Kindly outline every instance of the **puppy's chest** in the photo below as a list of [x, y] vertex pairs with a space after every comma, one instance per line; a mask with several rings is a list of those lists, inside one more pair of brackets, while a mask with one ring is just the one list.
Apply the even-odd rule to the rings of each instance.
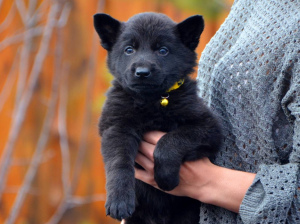
[[153, 130], [158, 130], [162, 131], [167, 132], [174, 130], [180, 126], [184, 121], [184, 115], [179, 112], [181, 111], [175, 111], [171, 108], [152, 107], [150, 108], [146, 108], [142, 110], [135, 111], [139, 114], [136, 116], [140, 118], [139, 125], [142, 131], [145, 132]]

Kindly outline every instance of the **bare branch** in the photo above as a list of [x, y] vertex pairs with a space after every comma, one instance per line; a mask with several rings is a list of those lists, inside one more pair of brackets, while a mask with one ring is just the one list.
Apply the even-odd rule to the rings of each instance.
[[24, 25], [26, 25], [26, 20], [27, 10], [25, 4], [23, 0], [15, 0], [16, 5], [20, 16]]
[[[58, 130], [60, 138], [60, 144], [62, 159], [62, 177], [61, 175], [63, 186], [64, 194], [65, 196], [68, 192], [68, 188], [70, 187], [70, 159], [69, 150], [68, 137], [66, 121], [66, 117], [67, 97], [67, 92], [68, 88], [67, 83], [67, 76], [69, 68], [69, 67], [65, 65], [63, 69], [62, 76], [62, 80], [60, 88], [60, 98], [58, 116]], [[61, 49], [61, 46], [57, 48]]]
[[[19, 213], [20, 209], [29, 190], [33, 179], [36, 173], [46, 144], [48, 139], [50, 128], [51, 123], [52, 123], [55, 111], [55, 106], [58, 94], [57, 90], [59, 81], [59, 77], [61, 77], [61, 72], [62, 50], [63, 48], [62, 43], [61, 32], [59, 29], [58, 34], [58, 43], [56, 46], [56, 52], [55, 69], [53, 81], [52, 96], [47, 114], [39, 141], [34, 155], [32, 161], [28, 170], [22, 187], [18, 194], [11, 213], [7, 221], [8, 224], [13, 223], [16, 219]], [[67, 140], [66, 135], [67, 137], [65, 123], [63, 121], [61, 126], [59, 121], [59, 128], [60, 136], [63, 136], [60, 141], [62, 150], [63, 164], [63, 174], [64, 188], [67, 190], [70, 184], [68, 180], [70, 163], [69, 160], [69, 152]], [[66, 95], [64, 91], [62, 94], [65, 94], [62, 98], [60, 105], [59, 120], [64, 119], [65, 121], [65, 110], [62, 105], [66, 105]], [[67, 72], [65, 68], [63, 72]]]
[[21, 56], [19, 68], [19, 75], [17, 85], [15, 101], [15, 109], [19, 103], [20, 100], [25, 88], [28, 71], [29, 65], [30, 47], [32, 39], [29, 35], [29, 33], [26, 33], [24, 37], [24, 42], [21, 53]]
[[43, 126], [32, 160], [28, 169], [22, 186], [20, 190], [17, 195], [15, 202], [8, 218], [6, 221], [7, 224], [13, 224], [17, 217], [25, 199], [25, 198], [31, 187], [31, 184], [37, 172], [39, 164], [40, 164], [46, 144], [47, 144], [51, 128], [51, 124], [53, 123], [57, 101], [58, 95], [58, 86], [60, 78], [58, 74], [54, 74], [52, 85], [51, 98], [49, 103], [49, 107], [45, 118]]
[[19, 58], [19, 51], [18, 51], [14, 59], [13, 63], [9, 72], [7, 76], [7, 78], [0, 94], [0, 113], [7, 99], [11, 92], [12, 88], [12, 87], [16, 79], [15, 71], [17, 62]]
[[65, 85], [61, 85], [60, 92], [59, 114], [58, 117], [58, 127], [60, 138], [60, 143], [62, 158], [62, 180], [64, 192], [64, 194], [68, 194], [68, 189], [70, 185], [70, 158], [69, 151], [68, 136], [66, 126], [66, 115], [67, 95], [67, 82], [64, 82]]
[[[9, 186], [9, 187], [5, 189], [5, 193], [16, 194], [20, 191], [21, 187], [19, 186]], [[27, 193], [31, 195], [38, 196], [38, 189], [34, 188], [31, 188], [29, 192]]]
[[[72, 192], [74, 192], [78, 184], [78, 181], [80, 173], [82, 166], [84, 155], [85, 155], [88, 130], [89, 126], [91, 111], [91, 106], [92, 94], [95, 76], [96, 70], [96, 64], [97, 58], [99, 41], [97, 35], [94, 31], [92, 39], [92, 48], [89, 61], [88, 68], [89, 68], [88, 75], [88, 80], [86, 96], [86, 100], [84, 110], [84, 118], [82, 127], [80, 140], [78, 153], [75, 164], [74, 169], [74, 171], [72, 179]], [[97, 11], [103, 11], [105, 2], [105, 0], [99, 0], [98, 2]]]
[[30, 0], [29, 3], [28, 9], [27, 11], [26, 18], [27, 24], [30, 19], [30, 17], [34, 12], [37, 4], [37, 0]]
[[56, 54], [55, 66], [58, 73], [62, 73], [61, 74], [62, 79], [60, 87], [60, 96], [58, 116], [58, 129], [60, 140], [60, 144], [62, 159], [62, 177], [61, 175], [63, 186], [63, 190], [65, 195], [67, 195], [70, 184], [70, 160], [69, 149], [67, 129], [66, 118], [67, 97], [68, 89], [67, 81], [68, 76], [67, 75], [69, 71], [69, 65], [65, 64], [61, 66], [62, 62], [62, 58], [63, 52], [62, 53], [63, 46], [62, 29], [66, 22], [69, 15], [70, 9], [68, 10], [70, 6], [69, 4], [65, 4], [62, 11], [60, 18], [57, 23], [57, 41], [55, 54]]
[[12, 153], [13, 155], [15, 143], [20, 132], [21, 127], [23, 123], [27, 109], [31, 100], [39, 75], [48, 50], [50, 38], [51, 38], [57, 12], [58, 12], [58, 4], [54, 3], [52, 6], [48, 15], [48, 21], [44, 30], [43, 36], [40, 47], [35, 59], [32, 70], [30, 75], [28, 88], [27, 88], [25, 93], [24, 93], [20, 102], [14, 113], [15, 117], [12, 123], [9, 135], [8, 140], [4, 148], [0, 164], [1, 164], [0, 175], [0, 200], [6, 183], [8, 169], [10, 165], [11, 161]]
[[58, 20], [58, 27], [64, 27], [66, 24], [69, 17], [69, 15], [71, 11], [71, 7], [70, 3], [66, 3], [63, 8], [60, 18]]
[[[30, 52], [32, 44], [32, 41], [33, 37], [30, 32], [25, 32], [24, 37], [23, 46], [21, 54], [20, 66], [19, 73], [19, 77], [18, 81], [16, 94], [15, 105], [19, 104], [20, 99], [22, 95], [24, 92], [25, 87], [28, 73], [29, 60], [30, 56]], [[39, 10], [41, 6], [36, 11], [38, 12], [34, 13], [34, 12], [37, 2], [36, 0], [30, 0], [27, 12], [25, 16], [26, 18], [25, 25], [25, 29], [28, 30], [34, 27], [37, 23], [39, 19], [37, 16]], [[29, 16], [34, 15], [31, 17]], [[43, 1], [42, 4], [44, 3]]]
[[83, 197], [73, 196], [69, 201], [70, 207], [74, 207], [79, 206], [85, 204], [87, 204], [99, 201], [105, 201], [106, 197], [106, 195], [104, 194], [98, 194], [100, 195], [95, 195]]
[[30, 18], [28, 18], [28, 24], [32, 24], [37, 22], [41, 20], [44, 16], [44, 12], [43, 12], [46, 8], [47, 4], [48, 6], [49, 0], [43, 0], [34, 13], [29, 14]]
[[[21, 158], [17, 159], [15, 157], [12, 161], [11, 165], [14, 166], [24, 166], [28, 167], [29, 166], [31, 162], [31, 158]], [[55, 155], [54, 151], [48, 150], [43, 154], [43, 157], [40, 162], [40, 164], [50, 162], [48, 161], [54, 158], [56, 154]], [[5, 191], [6, 193], [6, 190]]]
[[[28, 31], [24, 36], [24, 42], [22, 47], [20, 64], [19, 69], [19, 76], [17, 86], [16, 94], [15, 107], [18, 105], [25, 88], [27, 76], [28, 74], [29, 64], [30, 52], [32, 41], [32, 37]], [[26, 24], [26, 28], [28, 27]]]
[[13, 36], [8, 37], [1, 42], [0, 43], [0, 51], [1, 51], [7, 47], [13, 44], [16, 44], [22, 42], [24, 40], [24, 36], [28, 33], [29, 37], [33, 37], [38, 36], [42, 34], [45, 27], [41, 26], [37, 26], [37, 27], [29, 29], [22, 33], [18, 34], [16, 34]]
[[67, 210], [81, 205], [99, 201], [105, 201], [106, 195], [104, 194], [98, 194], [100, 195], [95, 195], [84, 197], [80, 197], [76, 196], [72, 197], [67, 197], [63, 198], [63, 204], [62, 202], [57, 210], [57, 212], [50, 218], [52, 219], [45, 224], [54, 224], [58, 223], [63, 215]]
[[[86, 98], [87, 99], [85, 107], [84, 123], [83, 124], [84, 128], [82, 130], [79, 149], [76, 160], [74, 168], [75, 169], [72, 178], [71, 184], [67, 190], [64, 190], [64, 196], [59, 206], [56, 211], [47, 223], [48, 224], [57, 224], [68, 209], [78, 205], [79, 204], [91, 202], [96, 200], [90, 198], [87, 200], [79, 200], [73, 197], [72, 196], [77, 186], [79, 176], [81, 169], [85, 151], [89, 120], [90, 118], [90, 110], [89, 112], [91, 101], [90, 103], [91, 98], [93, 83], [94, 83], [95, 65], [97, 58], [97, 52], [98, 38], [96, 34], [93, 35], [92, 50], [89, 66], [90, 71], [89, 72], [88, 84]], [[98, 0], [97, 11], [103, 11], [105, 0]], [[96, 199], [103, 201], [105, 197], [102, 195]]]
[[59, 110], [58, 121], [58, 127], [60, 138], [60, 143], [62, 158], [62, 175], [61, 177], [62, 179], [64, 196], [63, 201], [58, 208], [56, 213], [54, 214], [48, 223], [57, 223], [61, 218], [65, 211], [65, 210], [69, 208], [69, 198], [67, 198], [70, 194], [70, 161], [69, 148], [67, 131], [66, 124], [66, 117], [67, 95], [67, 75], [65, 74], [68, 74], [66, 66], [64, 66], [63, 73], [63, 78], [62, 76], [63, 82], [61, 83], [60, 94]]
[[[8, 15], [6, 16], [4, 21], [0, 24], [0, 33], [8, 27], [12, 21], [15, 14], [15, 7], [14, 3], [13, 3], [10, 10], [9, 11]], [[0, 8], [1, 6], [1, 0], [0, 1]]]
[[66, 194], [68, 195], [65, 195], [56, 211], [47, 223], [46, 221], [46, 224], [54, 224], [58, 223], [61, 218], [65, 212], [66, 211], [68, 210], [70, 206], [69, 203], [69, 198], [66, 196], [71, 194]]
[[[11, 212], [6, 222], [8, 224], [13, 224], [17, 217], [25, 199], [25, 198], [31, 187], [31, 184], [37, 172], [40, 163], [42, 159], [43, 153], [48, 140], [51, 128], [51, 125], [53, 122], [55, 114], [57, 101], [58, 97], [58, 88], [60, 81], [60, 74], [57, 70], [60, 68], [56, 68], [54, 72], [53, 80], [52, 85], [51, 98], [49, 104], [48, 110], [46, 115], [41, 133], [32, 160], [25, 177], [22, 187], [18, 193], [14, 204]], [[55, 7], [55, 14], [59, 10], [58, 9], [58, 5]], [[55, 19], [55, 15], [51, 18]], [[61, 57], [57, 59], [61, 61]], [[51, 10], [50, 12], [49, 14], [51, 14]]]

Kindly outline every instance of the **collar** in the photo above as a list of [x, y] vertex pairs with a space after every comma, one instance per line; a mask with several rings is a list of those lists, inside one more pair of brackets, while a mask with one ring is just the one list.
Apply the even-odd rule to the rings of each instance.
[[169, 101], [168, 102], [169, 95], [168, 93], [179, 88], [180, 86], [184, 84], [184, 79], [181, 79], [175, 83], [172, 87], [167, 90], [165, 95], [160, 97], [162, 98], [160, 102], [161, 106], [166, 107], [168, 105]]
[[176, 90], [177, 89], [182, 85], [184, 84], [184, 79], [180, 79], [179, 81], [174, 84], [171, 88], [167, 90], [167, 93], [173, 91], [171, 90]]

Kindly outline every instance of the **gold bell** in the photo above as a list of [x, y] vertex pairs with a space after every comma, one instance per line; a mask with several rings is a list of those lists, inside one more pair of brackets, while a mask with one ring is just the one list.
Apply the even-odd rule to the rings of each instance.
[[166, 107], [167, 106], [169, 102], [168, 99], [164, 98], [162, 100], [161, 98], [160, 104], [164, 107]]

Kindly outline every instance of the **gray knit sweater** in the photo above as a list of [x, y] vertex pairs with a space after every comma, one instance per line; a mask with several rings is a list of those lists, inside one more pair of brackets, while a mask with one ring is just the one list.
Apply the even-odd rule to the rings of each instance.
[[212, 39], [203, 52], [199, 64], [198, 79], [200, 96], [220, 115], [224, 128], [224, 143], [215, 161], [216, 165], [256, 173], [256, 178], [246, 194], [238, 215], [221, 208], [206, 204], [202, 204], [200, 210], [200, 223], [209, 223], [213, 224], [222, 223], [300, 223], [300, 173], [299, 169], [300, 157], [300, 31], [300, 0], [236, 0], [228, 17], [220, 29]]

